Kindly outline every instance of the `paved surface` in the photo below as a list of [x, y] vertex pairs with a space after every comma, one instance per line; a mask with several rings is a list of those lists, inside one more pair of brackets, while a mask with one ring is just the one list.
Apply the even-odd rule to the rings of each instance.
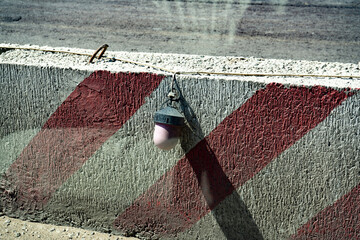
[[299, 59], [358, 63], [360, 59], [360, 0], [344, 0], [340, 1], [328, 0], [317, 1], [316, 6], [311, 1], [297, 0], [282, 0], [266, 1], [252, 0], [240, 1], [236, 0], [212, 1], [167, 1], [163, 0], [151, 1], [136, 0], [128, 1], [94, 1], [71, 0], [60, 1], [46, 0], [41, 2], [34, 0], [23, 1], [1, 0], [0, 19], [0, 42], [87, 48], [94, 49], [107, 42], [112, 50], [138, 51], [210, 55], [230, 55], [288, 59]]

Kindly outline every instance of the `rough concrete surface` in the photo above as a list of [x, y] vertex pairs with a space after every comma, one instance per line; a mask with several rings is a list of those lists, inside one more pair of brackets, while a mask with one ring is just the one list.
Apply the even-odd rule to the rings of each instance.
[[[161, 53], [112, 51], [111, 46], [105, 54], [109, 59], [95, 60], [93, 64], [88, 63], [90, 57], [70, 54], [56, 54], [50, 52], [14, 50], [3, 52], [0, 56], [0, 63], [21, 64], [33, 66], [50, 67], [91, 71], [100, 70], [105, 70], [113, 72], [123, 71], [124, 72], [149, 72], [168, 75], [170, 74], [150, 66], [155, 66], [171, 70], [177, 72], [194, 72], [198, 71], [228, 73], [233, 73], [296, 74], [337, 75], [351, 75], [360, 76], [360, 63], [323, 62], [319, 61], [277, 59], [270, 59], [236, 56], [217, 56], [203, 55], [169, 54]], [[210, 75], [205, 78], [214, 79], [235, 79], [266, 83], [277, 82], [285, 84], [306, 85], [310, 86], [317, 85], [322, 85], [332, 87], [343, 87], [358, 88], [359, 78], [352, 79], [346, 78], [323, 78], [269, 77], [243, 77], [233, 76], [229, 77], [223, 76]], [[65, 51], [91, 55], [95, 52], [94, 50], [63, 47], [55, 47], [31, 45], [5, 44], [0, 44], [3, 49], [20, 47], [44, 50]], [[114, 61], [110, 58], [115, 58], [151, 65], [145, 66], [119, 61]], [[205, 76], [201, 75], [197, 78], [202, 78]]]
[[[173, 79], [171, 74], [147, 67], [100, 60], [93, 64], [87, 64], [88, 57], [23, 50], [10, 50], [0, 54], [1, 93], [0, 188], [0, 210], [7, 215], [47, 223], [79, 227], [149, 239], [309, 239], [356, 239], [359, 235], [359, 188], [360, 82], [358, 78], [273, 77], [193, 75], [178, 75], [176, 83], [182, 93], [178, 107], [187, 120], [179, 144], [169, 152], [157, 149], [152, 142], [153, 126], [152, 116], [165, 102]], [[108, 56], [120, 57], [182, 71], [202, 70], [206, 65], [207, 71], [305, 74], [359, 75], [359, 64], [249, 58], [114, 52], [108, 52]], [[89, 51], [77, 49], [68, 49], [72, 51]]]

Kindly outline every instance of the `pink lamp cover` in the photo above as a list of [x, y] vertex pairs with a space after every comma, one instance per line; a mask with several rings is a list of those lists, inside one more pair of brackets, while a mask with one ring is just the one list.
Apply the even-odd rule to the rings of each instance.
[[176, 146], [177, 143], [179, 139], [179, 128], [178, 126], [160, 123], [155, 123], [155, 126], [153, 140], [155, 145], [159, 148], [165, 150], [169, 150]]

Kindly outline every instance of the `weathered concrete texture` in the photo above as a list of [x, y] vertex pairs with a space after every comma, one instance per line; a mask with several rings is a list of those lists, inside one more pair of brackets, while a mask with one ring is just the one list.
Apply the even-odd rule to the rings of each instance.
[[[121, 229], [134, 229], [134, 231], [140, 231], [150, 225], [153, 230], [161, 236], [175, 234], [188, 228], [209, 212], [234, 191], [255, 175], [278, 155], [304, 136], [311, 129], [326, 118], [331, 111], [347, 97], [345, 92], [319, 87], [308, 88], [300, 87], [286, 88], [280, 85], [270, 84], [264, 89], [258, 91], [244, 104], [224, 119], [209, 135], [193, 148], [169, 171], [142, 195], [116, 219], [115, 225]], [[231, 234], [226, 233], [228, 238], [232, 238], [243, 235], [243, 239], [259, 239], [261, 235], [255, 221], [248, 214], [243, 216], [247, 225], [245, 229], [239, 228]], [[171, 219], [168, 223], [165, 219]], [[228, 211], [233, 211], [228, 207]]]
[[[120, 130], [115, 133], [85, 164], [79, 171], [75, 174], [58, 190], [49, 203], [47, 210], [57, 215], [62, 214], [67, 217], [71, 215], [73, 221], [79, 224], [95, 227], [101, 223], [105, 229], [111, 226], [116, 217], [115, 213], [119, 213], [125, 210], [136, 198], [153, 184], [168, 170], [190, 149], [200, 140], [207, 135], [228, 115], [240, 106], [263, 85], [249, 82], [231, 81], [214, 81], [206, 79], [192, 79], [179, 77], [178, 83], [187, 102], [187, 109], [195, 111], [189, 119], [196, 132], [192, 132], [188, 127], [183, 134], [181, 142], [174, 150], [168, 152], [157, 149], [152, 142], [153, 126], [152, 118], [155, 111], [159, 109], [166, 99], [166, 95], [169, 91], [171, 78], [164, 79], [157, 89], [152, 93], [145, 103]], [[97, 222], [87, 222], [78, 217], [79, 213], [85, 219], [97, 219]], [[66, 206], [66, 212], [63, 211]]]
[[35, 210], [41, 211], [55, 191], [75, 172], [82, 166], [95, 151], [129, 119], [144, 102], [145, 97], [153, 91], [164, 77], [144, 73], [140, 74], [117, 73], [113, 74], [104, 71], [100, 71], [92, 74], [79, 84], [76, 88], [49, 118], [38, 133], [24, 149], [19, 157], [12, 164], [2, 182], [3, 188], [11, 190], [2, 195], [2, 201], [10, 202], [14, 211], [20, 208], [25, 209], [29, 214]]
[[0, 67], [0, 99], [2, 103], [0, 110], [0, 121], [2, 124], [0, 131], [0, 136], [2, 137], [16, 131], [32, 129], [41, 127], [49, 117], [68, 96], [75, 88], [77, 84], [81, 82], [90, 73], [86, 71], [81, 71], [58, 68], [46, 67], [41, 68], [35, 67], [11, 64], [1, 64]]
[[[308, 228], [293, 236], [296, 239], [356, 239], [360, 232], [358, 223], [359, 211], [359, 200], [356, 194], [360, 180], [359, 172], [360, 168], [360, 142], [359, 138], [360, 132], [360, 96], [358, 91], [338, 107], [324, 120], [291, 147], [285, 151], [217, 207], [208, 215], [203, 218], [190, 229], [178, 235], [180, 239], [185, 238], [190, 235], [202, 239], [206, 239], [216, 236], [217, 239], [250, 239], [246, 237], [239, 237], [249, 223], [244, 224], [244, 216], [250, 216], [257, 225], [264, 239], [287, 239], [312, 217], [316, 220], [310, 221]], [[332, 208], [318, 216], [317, 215], [321, 210], [333, 204], [338, 198], [341, 206], [344, 202], [346, 207]], [[351, 191], [355, 192], [353, 198], [339, 199], [344, 195]], [[321, 222], [320, 226], [315, 226]]]
[[10, 165], [19, 155], [23, 149], [36, 134], [50, 116], [75, 88], [77, 84], [90, 74], [89, 72], [49, 67], [41, 67], [43, 68], [29, 66], [10, 64], [0, 64], [0, 100], [1, 104], [0, 111], [0, 121], [1, 125], [0, 132], [0, 174], [4, 173]]
[[360, 91], [342, 88], [290, 86], [249, 81], [248, 77], [215, 79], [202, 76], [178, 76], [177, 83], [183, 96], [179, 105], [188, 122], [183, 129], [180, 144], [168, 152], [157, 149], [152, 142], [153, 114], [164, 104], [173, 78], [151, 73], [129, 73], [101, 71], [90, 72], [71, 69], [47, 68], [2, 64], [1, 69], [1, 105], [0, 174], [0, 211], [13, 216], [53, 223], [78, 226], [110, 232], [121, 232], [146, 238], [209, 239], [271, 239], [340, 238], [349, 239], [359, 233], [358, 217], [359, 205], [358, 193], [359, 177]]

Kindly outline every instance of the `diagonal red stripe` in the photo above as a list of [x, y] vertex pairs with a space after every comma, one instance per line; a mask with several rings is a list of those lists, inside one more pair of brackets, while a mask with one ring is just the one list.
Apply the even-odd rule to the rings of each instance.
[[164, 175], [114, 221], [115, 228], [130, 232], [140, 232], [149, 229], [160, 235], [174, 234], [190, 227], [239, 187], [256, 174], [278, 155], [293, 144], [328, 116], [330, 112], [346, 98], [348, 94], [336, 90], [322, 87], [296, 87], [286, 88], [278, 84], [269, 84], [266, 89], [260, 90], [242, 106], [231, 114], [222, 122], [203, 140], [191, 150], [168, 172]]
[[96, 71], [82, 82], [75, 89], [48, 120], [40, 131], [31, 141], [18, 158], [11, 166], [7, 172], [5, 181], [6, 189], [13, 189], [13, 191], [5, 191], [7, 200], [13, 205], [16, 201], [17, 207], [41, 209], [51, 196], [53, 192], [84, 164], [87, 159], [135, 113], [144, 102], [145, 98], [156, 88], [164, 77], [145, 73], [138, 74], [130, 73], [112, 73], [105, 71]]
[[298, 240], [305, 239], [315, 239], [319, 240], [334, 239], [360, 239], [360, 183], [348, 193], [342, 197], [332, 205], [326, 208], [320, 212], [299, 229], [297, 233], [290, 238]]

